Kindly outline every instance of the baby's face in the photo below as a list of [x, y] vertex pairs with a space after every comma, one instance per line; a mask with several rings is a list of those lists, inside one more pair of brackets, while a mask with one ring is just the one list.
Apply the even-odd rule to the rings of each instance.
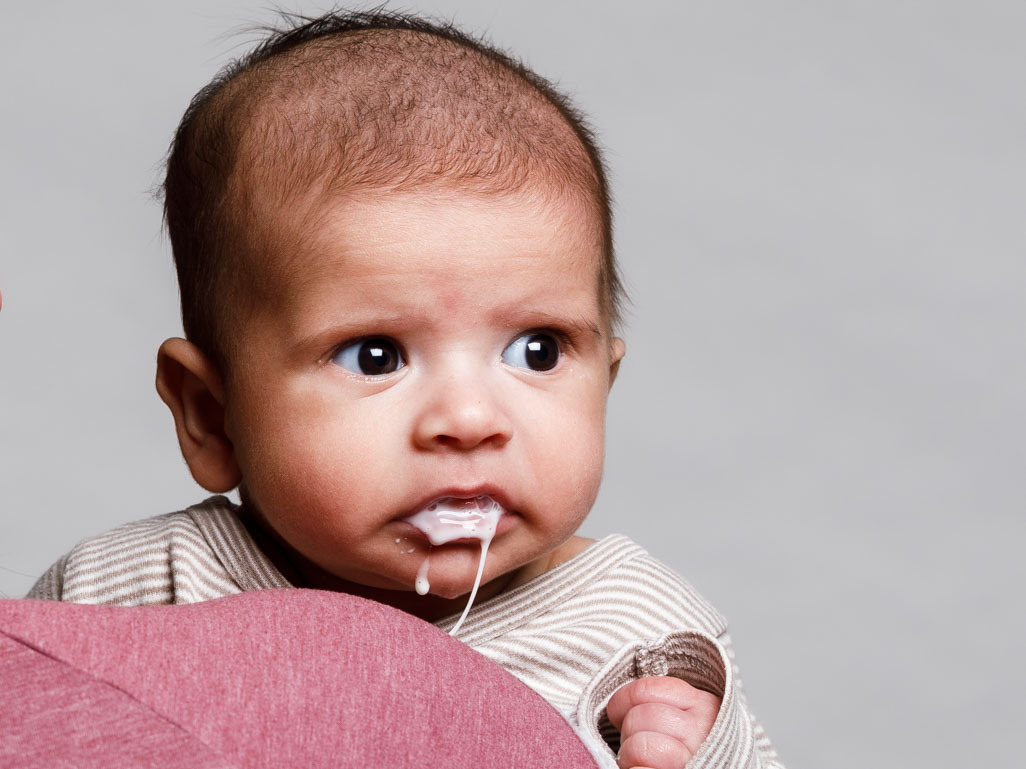
[[[602, 473], [605, 402], [622, 343], [609, 337], [597, 292], [600, 246], [585, 210], [569, 203], [536, 205], [517, 198], [487, 199], [456, 193], [411, 193], [321, 204], [315, 226], [293, 230], [288, 266], [270, 301], [242, 324], [226, 394], [226, 424], [243, 477], [244, 493], [278, 535], [316, 567], [342, 580], [374, 588], [411, 591], [429, 543], [404, 519], [437, 498], [490, 495], [505, 508], [487, 558], [484, 595], [524, 567], [534, 569], [571, 537], [594, 503]], [[431, 549], [430, 592], [449, 599], [465, 594], [473, 583], [480, 551], [476, 543], [463, 541]]]

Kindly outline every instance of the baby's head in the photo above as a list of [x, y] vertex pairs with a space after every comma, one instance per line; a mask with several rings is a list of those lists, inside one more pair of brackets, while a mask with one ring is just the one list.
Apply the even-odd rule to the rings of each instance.
[[310, 584], [360, 592], [431, 617], [452, 610], [447, 602], [468, 591], [477, 565], [474, 543], [455, 542], [431, 553], [433, 599], [409, 594], [428, 544], [404, 519], [438, 498], [490, 495], [505, 508], [484, 575], [492, 593], [547, 568], [573, 551], [572, 535], [594, 502], [601, 474], [605, 400], [624, 347], [612, 334], [619, 315], [620, 287], [613, 258], [609, 199], [601, 160], [589, 133], [565, 99], [517, 63], [447, 27], [395, 15], [330, 16], [275, 36], [197, 95], [182, 121], [168, 160], [165, 208], [182, 294], [186, 340], [167, 340], [158, 357], [158, 389], [173, 413], [183, 453], [197, 482], [214, 492], [239, 486], [247, 509], [291, 559], [291, 575]]

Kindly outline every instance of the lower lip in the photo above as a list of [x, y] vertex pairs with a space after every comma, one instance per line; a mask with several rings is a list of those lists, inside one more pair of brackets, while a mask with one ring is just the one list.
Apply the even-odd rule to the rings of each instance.
[[[480, 548], [481, 538], [460, 538], [449, 542], [444, 545], [435, 546], [431, 544], [426, 534], [408, 521], [400, 519], [394, 522], [403, 527], [402, 537], [409, 539], [417, 539], [429, 547], [445, 547], [449, 545], [464, 545], [471, 544]], [[508, 531], [514, 524], [514, 518], [520, 517], [517, 513], [506, 509], [497, 521], [494, 537], [499, 537]]]

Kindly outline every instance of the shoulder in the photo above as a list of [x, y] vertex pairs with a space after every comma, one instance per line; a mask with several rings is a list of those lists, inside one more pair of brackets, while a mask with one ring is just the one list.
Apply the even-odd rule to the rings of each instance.
[[598, 542], [581, 555], [593, 550], [618, 552], [622, 555], [607, 569], [593, 571], [583, 591], [593, 600], [620, 606], [623, 613], [635, 617], [639, 622], [668, 630], [699, 630], [718, 637], [727, 631], [727, 623], [723, 615], [688, 582], [674, 570], [654, 557], [627, 537], [620, 535], [611, 535]]
[[199, 522], [234, 515], [234, 505], [224, 497], [213, 497], [200, 504], [184, 510], [129, 523], [78, 543], [42, 577], [27, 597], [49, 598], [71, 602], [111, 605], [145, 605], [186, 603], [238, 592], [205, 538]]

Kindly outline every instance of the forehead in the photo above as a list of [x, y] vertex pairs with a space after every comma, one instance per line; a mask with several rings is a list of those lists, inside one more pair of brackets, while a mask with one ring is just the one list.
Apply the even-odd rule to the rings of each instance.
[[482, 305], [506, 295], [512, 301], [527, 290], [551, 296], [559, 291], [576, 297], [587, 296], [591, 304], [601, 309], [599, 291], [602, 256], [601, 232], [586, 202], [539, 193], [497, 197], [442, 191], [398, 194], [372, 193], [325, 199], [279, 212], [274, 246], [265, 252], [263, 281], [275, 303], [310, 303], [337, 288], [341, 280], [351, 301], [362, 292], [399, 305], [415, 301], [415, 295]]

